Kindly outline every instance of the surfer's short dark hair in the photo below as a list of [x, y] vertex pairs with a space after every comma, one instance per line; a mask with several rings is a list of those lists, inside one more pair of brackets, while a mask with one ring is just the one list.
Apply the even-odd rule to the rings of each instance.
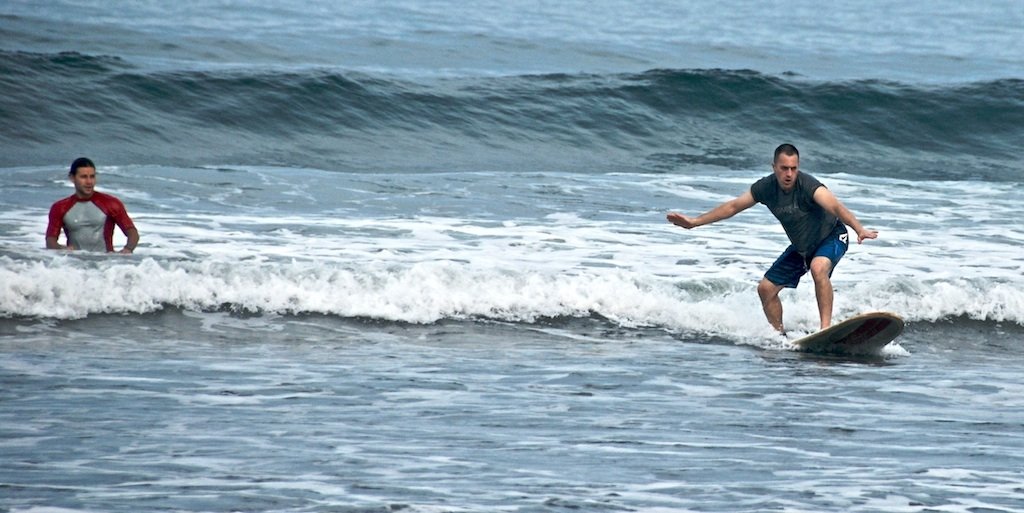
[[89, 158], [83, 157], [79, 157], [72, 162], [70, 167], [69, 174], [71, 176], [75, 176], [79, 168], [88, 167], [95, 169], [95, 165]]
[[774, 153], [773, 162], [777, 161], [780, 155], [784, 155], [791, 156], [796, 155], [799, 159], [799, 152], [797, 148], [791, 144], [785, 143], [780, 145], [776, 148]]

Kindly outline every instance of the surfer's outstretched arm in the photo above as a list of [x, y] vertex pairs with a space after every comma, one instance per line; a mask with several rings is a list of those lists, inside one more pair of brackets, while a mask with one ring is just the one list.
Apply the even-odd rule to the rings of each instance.
[[756, 204], [752, 194], [749, 190], [734, 199], [725, 202], [697, 217], [693, 218], [673, 212], [669, 213], [666, 217], [669, 222], [678, 226], [689, 229], [708, 224], [732, 217], [738, 213], [751, 207]]
[[854, 214], [834, 196], [834, 194], [825, 187], [820, 187], [814, 191], [813, 198], [820, 206], [830, 213], [834, 215], [844, 224], [854, 229], [858, 237], [858, 243], [862, 243], [866, 239], [876, 239], [879, 233], [875, 230], [867, 229], [862, 225]]

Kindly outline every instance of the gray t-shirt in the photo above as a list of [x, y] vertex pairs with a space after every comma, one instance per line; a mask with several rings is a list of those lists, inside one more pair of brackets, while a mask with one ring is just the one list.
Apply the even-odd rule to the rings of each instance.
[[813, 195], [817, 188], [825, 186], [813, 176], [799, 171], [794, 188], [789, 193], [782, 190], [774, 174], [766, 176], [753, 184], [750, 189], [755, 200], [767, 206], [782, 225], [789, 239], [799, 253], [806, 257], [812, 253], [836, 227], [839, 219], [826, 211], [814, 201]]
[[90, 251], [105, 252], [107, 248], [104, 238], [104, 228], [108, 216], [103, 212], [91, 201], [83, 201], [75, 204], [65, 215], [63, 219], [68, 238], [69, 244], [76, 249]]

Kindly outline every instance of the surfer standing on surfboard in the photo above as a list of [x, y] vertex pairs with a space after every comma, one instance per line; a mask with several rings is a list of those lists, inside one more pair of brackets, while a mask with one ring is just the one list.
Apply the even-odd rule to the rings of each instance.
[[799, 151], [792, 144], [782, 144], [775, 150], [772, 168], [774, 173], [755, 182], [748, 191], [694, 218], [672, 212], [667, 215], [668, 222], [689, 229], [726, 219], [759, 203], [765, 204], [782, 225], [791, 243], [766, 273], [757, 288], [767, 321], [778, 331], [784, 333], [782, 304], [779, 295], [783, 288], [795, 288], [803, 275], [810, 271], [813, 279], [822, 330], [830, 326], [833, 306], [833, 289], [830, 279], [833, 270], [848, 248], [847, 226], [854, 228], [860, 244], [866, 239], [877, 239], [878, 231], [865, 229], [853, 213], [844, 206], [824, 185], [811, 175], [799, 172]]

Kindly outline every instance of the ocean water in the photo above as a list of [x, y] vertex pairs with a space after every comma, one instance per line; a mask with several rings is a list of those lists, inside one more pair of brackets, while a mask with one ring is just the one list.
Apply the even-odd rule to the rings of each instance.
[[[5, 2], [0, 5], [0, 210], [0, 512], [25, 513], [176, 511], [415, 512], [694, 511], [1021, 512], [1024, 504], [1024, 232], [1017, 218], [1024, 199], [1024, 9], [1019, 2], [866, 2], [836, 7], [814, 2], [596, 2], [171, 2]], [[851, 248], [835, 272], [836, 319], [875, 309], [896, 312], [909, 322], [904, 334], [875, 358], [800, 354], [763, 321], [756, 283], [787, 242], [780, 226], [761, 205], [715, 225], [684, 231], [665, 222], [667, 211], [697, 214], [737, 195], [770, 171], [771, 150], [783, 141], [801, 148], [803, 171], [816, 175], [880, 237]], [[46, 251], [42, 244], [49, 205], [72, 192], [66, 166], [82, 154], [98, 163], [99, 189], [122, 198], [142, 235], [131, 256]], [[783, 293], [786, 323], [792, 334], [812, 332], [818, 324], [813, 289], [807, 284]]]

